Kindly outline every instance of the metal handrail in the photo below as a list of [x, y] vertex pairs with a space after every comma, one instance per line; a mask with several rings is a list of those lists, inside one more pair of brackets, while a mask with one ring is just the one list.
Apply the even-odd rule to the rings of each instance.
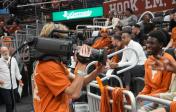
[[103, 28], [110, 29], [114, 27], [113, 25], [108, 26], [104, 26], [94, 25], [88, 25], [85, 27], [94, 29], [97, 28], [101, 28], [99, 29]]
[[[114, 78], [119, 81], [120, 87], [123, 88], [123, 84], [121, 79], [119, 79], [121, 78], [116, 75], [113, 75], [112, 73], [112, 75], [101, 78], [102, 81], [109, 80], [110, 78]], [[92, 81], [93, 83], [97, 83], [97, 81]]]
[[140, 17], [138, 20], [138, 24], [139, 23], [144, 15], [148, 13], [149, 14], [152, 16], [153, 19], [155, 17], [153, 13], [149, 11], [145, 11]]
[[[139, 57], [137, 53], [134, 49], [130, 48], [125, 48], [123, 49], [122, 49], [113, 53], [112, 53], [108, 55], [107, 54], [107, 58], [111, 58], [111, 57], [120, 53], [126, 50], [130, 50], [134, 52], [137, 58], [137, 59], [136, 63], [134, 63], [131, 65], [121, 70], [117, 71], [117, 74], [119, 74], [131, 69], [136, 66], [139, 60]], [[89, 63], [86, 68], [86, 73], [88, 73], [88, 71], [89, 67], [93, 65], [99, 61], [94, 61], [90, 63]]]
[[[76, 28], [76, 30], [82, 30], [86, 28], [88, 27], [85, 27], [89, 25], [77, 25]], [[81, 29], [78, 28], [81, 27]]]
[[17, 1], [15, 0], [11, 1], [9, 0], [5, 0], [3, 3], [3, 8], [6, 2], [7, 3], [8, 1], [9, 4], [4, 8], [9, 8], [10, 5], [13, 5], [11, 4]]
[[[123, 90], [123, 94], [127, 95], [128, 96], [129, 96], [131, 103], [131, 108], [127, 108], [127, 106], [125, 105], [123, 106], [127, 109], [130, 109], [131, 111], [132, 112], [137, 112], [137, 110], [135, 109], [137, 109], [136, 105], [136, 101], [134, 96], [132, 92], [127, 90]], [[97, 95], [92, 93], [89, 91], [86, 93], [90, 96], [100, 100], [101, 98], [101, 97]], [[99, 88], [98, 84], [96, 84], [92, 82], [88, 85], [90, 89], [90, 86], [94, 87]], [[108, 90], [112, 91], [113, 90], [116, 88], [110, 87], [108, 85]], [[112, 103], [114, 101], [111, 100], [110, 102]]]
[[151, 101], [156, 103], [165, 105], [170, 106], [170, 105], [172, 101], [167, 100], [155, 97], [144, 95], [138, 95], [136, 98], [137, 103], [140, 99], [148, 101]]

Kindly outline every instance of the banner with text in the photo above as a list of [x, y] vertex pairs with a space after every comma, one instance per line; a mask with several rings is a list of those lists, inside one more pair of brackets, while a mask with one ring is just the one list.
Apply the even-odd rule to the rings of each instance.
[[64, 21], [78, 19], [87, 18], [91, 18], [96, 17], [103, 16], [103, 7], [93, 7], [91, 8], [80, 9], [74, 10], [62, 11], [56, 12], [52, 12], [52, 17], [53, 21]]
[[135, 11], [136, 14], [138, 14], [142, 13], [146, 11], [151, 11], [153, 12], [165, 10], [173, 8], [176, 8], [176, 0], [118, 0], [116, 1], [105, 2], [103, 3], [104, 9], [105, 16], [106, 15], [108, 15], [109, 11], [115, 10], [116, 12], [121, 13], [125, 11], [127, 9], [125, 8], [130, 8], [134, 11]]

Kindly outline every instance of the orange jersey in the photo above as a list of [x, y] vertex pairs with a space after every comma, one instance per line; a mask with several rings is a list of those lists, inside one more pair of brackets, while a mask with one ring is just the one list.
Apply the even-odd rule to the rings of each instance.
[[36, 68], [34, 76], [34, 88], [33, 86], [34, 92], [33, 91], [34, 108], [35, 112], [69, 112], [69, 102], [70, 100], [68, 95], [64, 93], [64, 91], [70, 84], [70, 80], [68, 79], [68, 75], [69, 73], [65, 67], [64, 66], [64, 65], [58, 62], [52, 61], [40, 61]]
[[99, 49], [110, 46], [112, 41], [111, 42], [111, 38], [109, 37], [101, 37], [97, 40], [96, 40], [92, 46], [93, 48], [98, 49]]
[[[145, 65], [145, 85], [142, 91], [141, 93], [140, 91], [140, 94], [149, 95], [154, 95], [160, 93], [162, 93], [168, 91], [170, 84], [172, 76], [172, 72], [164, 71], [158, 71], [158, 70], [154, 72], [152, 72], [152, 68], [150, 64], [151, 63], [155, 60], [152, 59], [154, 59], [153, 55], [152, 57], [149, 57], [146, 62]], [[174, 61], [173, 57], [170, 55], [166, 53], [164, 53], [163, 57], [169, 59], [169, 60]], [[162, 61], [161, 59], [160, 61]]]

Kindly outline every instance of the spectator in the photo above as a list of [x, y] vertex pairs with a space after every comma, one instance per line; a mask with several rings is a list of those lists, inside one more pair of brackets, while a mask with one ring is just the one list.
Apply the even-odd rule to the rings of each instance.
[[169, 24], [169, 32], [172, 32], [172, 30], [175, 26], [176, 28], [176, 12], [174, 12], [173, 15], [173, 17], [171, 17], [171, 20]]
[[52, 4], [52, 8], [54, 9], [58, 9], [60, 6], [59, 0], [51, 0]]
[[140, 29], [140, 25], [136, 24], [132, 27], [132, 33], [136, 36], [132, 39], [135, 41], [139, 43], [140, 43], [141, 46], [145, 46], [145, 44], [146, 38], [144, 37], [146, 37], [142, 31]]
[[115, 27], [112, 31], [113, 34], [117, 35], [121, 35], [122, 33], [122, 27], [118, 25], [116, 26]]
[[150, 18], [149, 14], [145, 14], [147, 15], [144, 15], [142, 22], [138, 23], [140, 24], [140, 28], [142, 32], [143, 30], [144, 34], [148, 34], [149, 32], [153, 31], [155, 26], [154, 23], [151, 22], [151, 16]]
[[16, 33], [14, 32], [21, 29], [21, 28], [18, 21], [13, 21], [12, 25], [11, 26], [8, 30], [9, 33], [11, 34]]
[[175, 48], [176, 46], [176, 13], [175, 12], [173, 18], [170, 22], [169, 29], [170, 33], [171, 31], [170, 35], [171, 33], [171, 38], [169, 43], [168, 44], [166, 48], [167, 49], [171, 47], [171, 48]]
[[19, 70], [18, 65], [15, 58], [13, 57], [12, 56], [11, 65], [12, 81], [12, 86], [11, 83], [9, 68], [9, 62], [10, 60], [9, 51], [7, 47], [1, 47], [1, 53], [0, 64], [1, 62], [0, 67], [0, 81], [1, 79], [0, 84], [0, 100], [1, 98], [6, 105], [6, 112], [13, 112], [13, 100], [11, 94], [11, 89], [13, 89], [14, 93], [17, 93], [17, 85], [16, 78], [18, 81], [20, 86], [23, 86], [23, 84], [21, 80], [22, 77]]
[[[122, 42], [121, 35], [116, 34], [112, 36], [112, 45], [114, 46], [115, 50], [116, 51], [120, 50], [124, 48], [124, 46]], [[121, 59], [122, 58], [122, 54], [121, 53], [112, 57], [111, 62], [116, 63], [118, 63]]]
[[126, 89], [130, 90], [130, 84], [132, 80], [133, 77], [143, 77], [144, 75], [144, 63], [146, 59], [146, 57], [142, 47], [140, 44], [132, 40], [131, 35], [131, 27], [127, 27], [122, 30], [122, 33], [123, 31], [121, 38], [122, 38], [122, 42], [124, 46], [125, 44], [125, 48], [130, 48], [135, 50], [138, 56], [138, 57], [135, 55], [134, 51], [128, 50], [129, 51], [124, 51], [122, 57], [121, 61], [118, 63], [109, 62], [109, 64], [110, 68], [115, 69], [115, 68], [118, 69], [122, 69], [124, 67], [129, 66], [133, 64], [138, 60], [136, 59], [139, 58], [139, 60], [136, 66], [130, 70], [126, 71], [127, 72], [121, 73], [123, 74], [118, 76], [123, 76], [123, 78], [125, 85]]
[[7, 36], [7, 29], [3, 20], [1, 21], [0, 22], [0, 37], [3, 36], [5, 36], [5, 32]]
[[[145, 85], [143, 89], [140, 93], [140, 94], [145, 95], [157, 96], [157, 94], [165, 92], [167, 92], [169, 89], [170, 81], [171, 83], [172, 72], [167, 71], [163, 71], [157, 70], [153, 64], [157, 60], [158, 60], [162, 62], [164, 61], [161, 59], [165, 58], [171, 61], [174, 61], [174, 58], [170, 55], [162, 51], [162, 49], [164, 46], [167, 38], [163, 32], [159, 30], [157, 30], [150, 33], [149, 32], [149, 36], [147, 40], [147, 51], [150, 56], [148, 58], [145, 64]], [[141, 107], [140, 111], [148, 111], [153, 110], [154, 106], [153, 107], [153, 103], [148, 103]]]
[[110, 11], [109, 16], [109, 17], [105, 23], [105, 26], [112, 26], [113, 28], [113, 30], [118, 23], [119, 21], [119, 19], [115, 17], [115, 11]]
[[101, 37], [100, 37], [96, 40], [95, 41], [92, 46], [93, 48], [97, 49], [106, 48], [104, 47], [109, 48], [107, 47], [111, 46], [111, 41], [112, 43], [111, 38], [108, 34], [108, 29], [102, 28], [100, 32]]
[[133, 9], [128, 8], [127, 7], [125, 14], [126, 18], [124, 18], [124, 19], [119, 21], [119, 24], [123, 26], [131, 26], [135, 24], [136, 24], [138, 19], [136, 15], [135, 16], [132, 10]]
[[[162, 71], [169, 71], [174, 73], [172, 76], [172, 81], [169, 88], [169, 91], [165, 93], [159, 93], [157, 96], [157, 97], [168, 100], [173, 101], [175, 101], [176, 97], [176, 74], [175, 76], [176, 70], [176, 63], [175, 61], [171, 61], [166, 58], [161, 59], [164, 61], [162, 62], [158, 60], [156, 60], [153, 64], [157, 70]], [[165, 106], [167, 107], [161, 106], [163, 107], [160, 107], [154, 110], [151, 111], [153, 112], [169, 112], [170, 108], [171, 107]]]

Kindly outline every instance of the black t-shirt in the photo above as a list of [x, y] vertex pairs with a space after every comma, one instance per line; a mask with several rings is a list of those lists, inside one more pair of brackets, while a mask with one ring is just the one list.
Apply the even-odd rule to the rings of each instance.
[[169, 24], [169, 32], [172, 32], [172, 30], [175, 26], [176, 28], [176, 21], [173, 19], [172, 19]]
[[138, 35], [137, 34], [133, 40], [137, 42], [142, 46], [144, 46], [144, 41], [147, 39], [144, 33], [142, 32], [141, 31]]

